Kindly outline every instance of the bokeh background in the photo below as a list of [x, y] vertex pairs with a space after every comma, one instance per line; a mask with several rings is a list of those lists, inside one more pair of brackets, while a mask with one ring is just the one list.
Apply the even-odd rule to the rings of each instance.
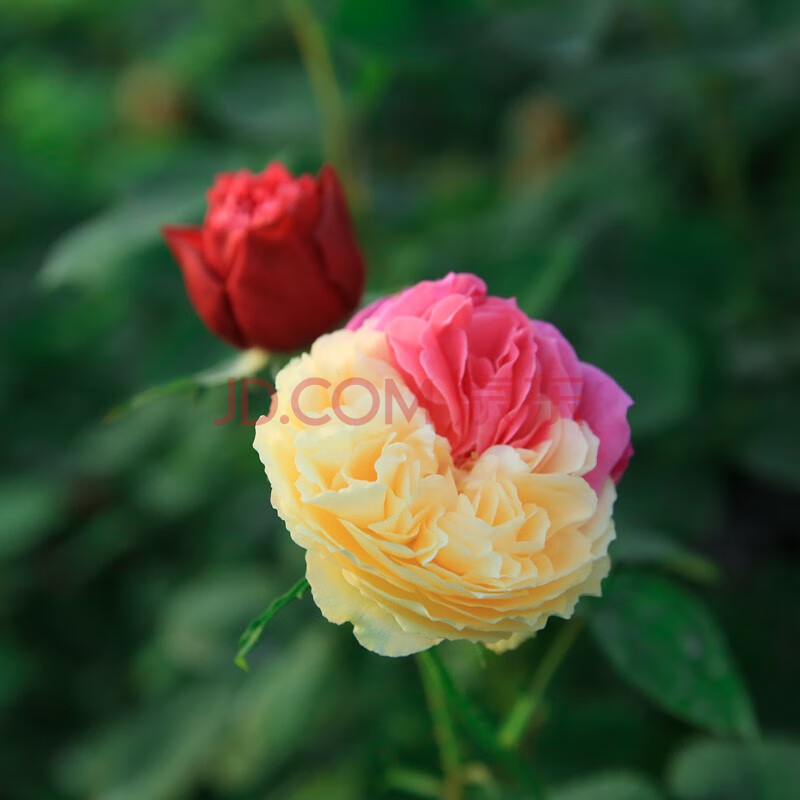
[[[526, 312], [558, 323], [582, 356], [612, 373], [637, 401], [631, 415], [636, 453], [617, 502], [616, 571], [671, 582], [690, 602], [689, 620], [648, 618], [627, 644], [610, 605], [580, 636], [548, 688], [521, 748], [557, 800], [792, 800], [800, 793], [798, 538], [800, 501], [800, 6], [792, 0], [341, 0], [275, 3], [259, 0], [3, 0], [0, 10], [0, 321], [3, 355], [0, 365], [0, 794], [15, 800], [341, 800], [436, 796], [437, 755], [413, 659], [383, 659], [360, 650], [347, 630], [326, 624], [308, 597], [286, 609], [270, 626], [244, 674], [232, 664], [239, 635], [249, 620], [302, 573], [302, 557], [275, 516], [248, 426], [212, 424], [225, 410], [225, 388], [175, 392], [108, 418], [108, 412], [140, 391], [208, 367], [230, 355], [194, 317], [158, 227], [202, 216], [204, 190], [217, 171], [282, 159], [295, 169], [312, 171], [332, 159], [346, 179], [375, 294], [453, 270], [477, 272], [497, 294], [517, 296]], [[564, 623], [556, 619], [535, 639], [502, 660], [456, 643], [442, 650], [462, 689], [499, 721], [527, 682]], [[738, 708], [751, 701], [764, 739], [741, 743], [753, 729], [726, 715], [726, 699], [684, 670], [697, 653], [735, 669]], [[647, 637], [673, 625], [684, 648], [650, 686]], [[467, 743], [475, 768], [468, 797], [524, 797], [494, 781]], [[268, 402], [254, 390], [251, 408]]]

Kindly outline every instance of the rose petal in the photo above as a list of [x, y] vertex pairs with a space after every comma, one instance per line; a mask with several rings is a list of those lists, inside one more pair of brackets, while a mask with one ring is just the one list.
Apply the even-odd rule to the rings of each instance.
[[197, 313], [209, 330], [239, 348], [247, 347], [246, 340], [236, 320], [223, 283], [207, 267], [202, 254], [202, 235], [200, 229], [187, 227], [164, 227], [161, 232], [181, 269], [189, 298]]

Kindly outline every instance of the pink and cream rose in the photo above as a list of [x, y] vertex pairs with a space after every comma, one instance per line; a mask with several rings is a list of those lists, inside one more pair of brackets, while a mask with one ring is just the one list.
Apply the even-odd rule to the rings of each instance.
[[607, 374], [579, 360], [570, 344], [553, 325], [529, 319], [511, 300], [488, 296], [484, 282], [472, 275], [450, 274], [442, 280], [422, 283], [363, 309], [344, 330], [319, 338], [308, 353], [293, 360], [279, 373], [273, 409], [256, 428], [255, 445], [272, 485], [272, 501], [296, 542], [306, 550], [307, 576], [316, 603], [331, 622], [350, 622], [361, 645], [380, 654], [399, 656], [421, 651], [447, 639], [468, 639], [499, 650], [511, 649], [541, 628], [552, 614], [569, 618], [580, 596], [597, 593], [609, 567], [607, 549], [614, 536], [612, 513], [618, 482], [632, 453], [626, 414], [632, 400]]

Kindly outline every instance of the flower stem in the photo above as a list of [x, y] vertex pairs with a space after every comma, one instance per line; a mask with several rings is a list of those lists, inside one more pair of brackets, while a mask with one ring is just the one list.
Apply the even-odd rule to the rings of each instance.
[[336, 77], [332, 59], [323, 28], [307, 0], [283, 0], [286, 16], [296, 42], [320, 109], [323, 129], [322, 140], [324, 157], [337, 168], [353, 205], [360, 205], [363, 198], [362, 188], [355, 174], [349, 142], [346, 109]]
[[583, 620], [573, 619], [563, 625], [549, 649], [545, 654], [534, 674], [527, 690], [516, 702], [498, 733], [498, 742], [504, 749], [515, 749], [522, 739], [533, 716], [540, 706], [545, 691], [554, 675], [583, 628]]
[[461, 754], [454, 723], [448, 708], [445, 691], [436, 657], [430, 650], [419, 654], [417, 659], [423, 687], [433, 726], [434, 735], [437, 742], [444, 779], [442, 800], [460, 800], [463, 796], [463, 785], [461, 773]]
[[504, 748], [499, 744], [495, 726], [474, 702], [458, 688], [435, 649], [426, 652], [429, 667], [437, 677], [437, 682], [448, 708], [453, 709], [465, 731], [474, 745], [479, 749], [492, 765], [496, 765], [507, 773], [516, 783], [525, 788], [528, 800], [541, 800], [543, 792], [538, 776], [531, 768], [512, 751]]

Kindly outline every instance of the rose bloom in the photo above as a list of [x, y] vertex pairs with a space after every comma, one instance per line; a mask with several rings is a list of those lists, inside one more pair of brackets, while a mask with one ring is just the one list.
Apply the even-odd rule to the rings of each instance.
[[612, 513], [618, 481], [630, 456], [630, 431], [625, 417], [631, 398], [604, 372], [580, 362], [568, 342], [553, 326], [528, 319], [511, 300], [489, 297], [482, 281], [471, 275], [450, 275], [377, 302], [356, 316], [346, 330], [323, 337], [279, 373], [271, 413], [258, 422], [255, 445], [272, 485], [272, 502], [296, 542], [306, 550], [307, 575], [316, 604], [332, 623], [350, 622], [361, 645], [380, 654], [396, 656], [419, 652], [444, 640], [467, 639], [500, 651], [513, 648], [541, 628], [551, 615], [569, 617], [582, 594], [597, 594], [610, 566], [606, 551], [614, 536]]
[[212, 332], [236, 347], [286, 351], [302, 347], [338, 324], [357, 307], [363, 290], [365, 268], [353, 231], [344, 194], [332, 167], [323, 167], [318, 178], [305, 174], [295, 178], [279, 163], [271, 163], [260, 175], [242, 171], [220, 174], [208, 193], [208, 210], [202, 227], [164, 227], [163, 234], [181, 269], [189, 297], [200, 318]]

